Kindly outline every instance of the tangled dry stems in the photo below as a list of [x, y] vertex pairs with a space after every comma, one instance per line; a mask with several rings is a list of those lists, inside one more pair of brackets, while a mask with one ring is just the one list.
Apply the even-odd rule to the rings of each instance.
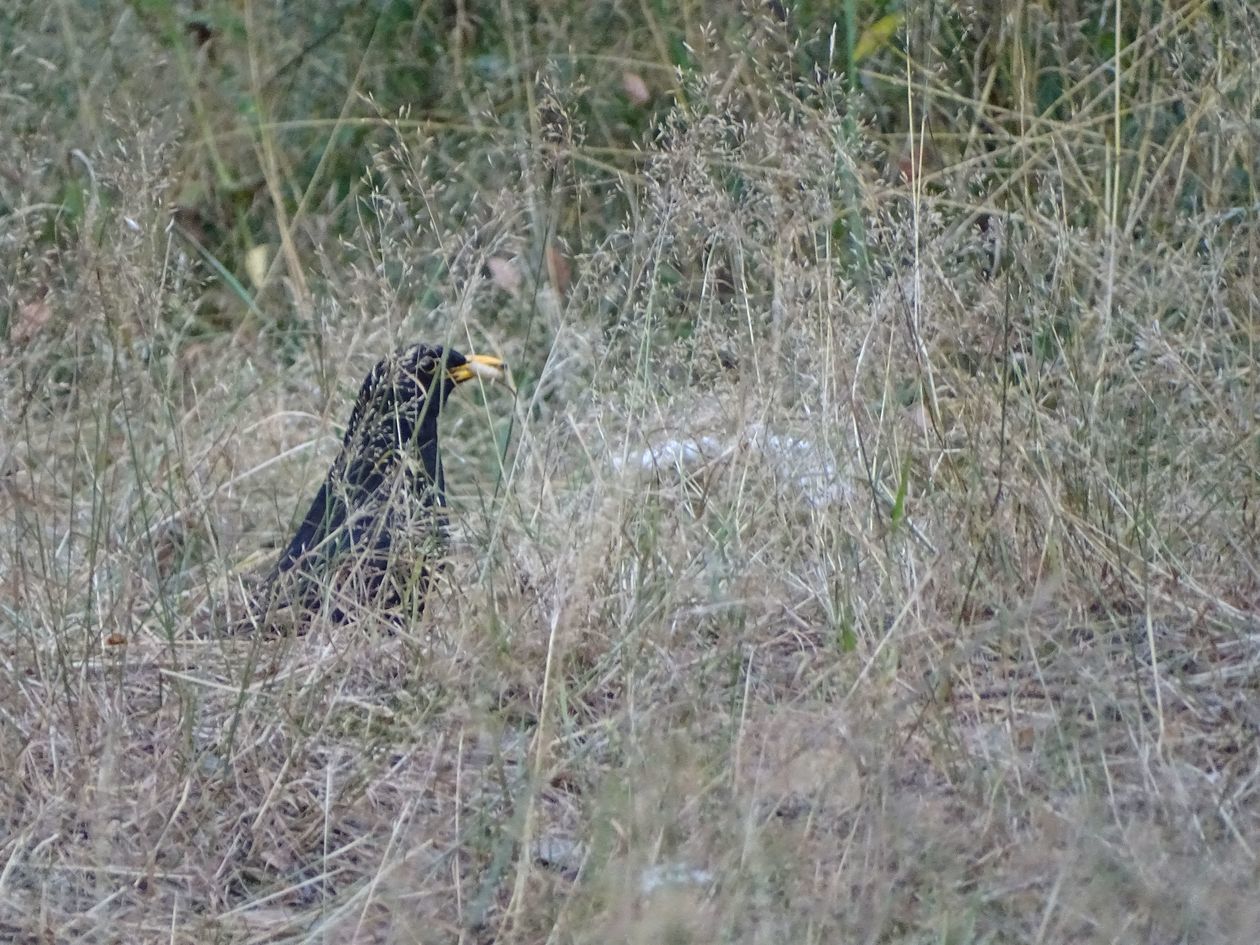
[[[124, 160], [96, 169], [136, 210], [132, 237], [84, 243], [69, 316], [5, 355], [4, 649], [0, 754], [6, 761], [0, 926], [10, 938], [224, 940], [804, 940], [1239, 941], [1260, 926], [1254, 901], [1260, 627], [1256, 621], [1254, 208], [1187, 218], [1157, 191], [1179, 156], [1170, 144], [1140, 203], [1142, 226], [1074, 223], [1063, 210], [1097, 194], [1060, 159], [1107, 167], [1088, 122], [995, 147], [990, 166], [909, 185], [879, 176], [851, 133], [805, 108], [751, 118], [701, 88], [643, 166], [636, 218], [574, 257], [574, 282], [561, 294], [525, 261], [531, 192], [502, 193], [462, 234], [383, 225], [366, 256], [327, 273], [321, 341], [285, 357], [239, 333], [192, 342], [171, 327], [198, 296], [187, 256], [163, 234], [161, 184]], [[450, 411], [444, 431], [457, 538], [423, 621], [388, 634], [375, 614], [278, 639], [197, 634], [189, 622], [239, 581], [250, 551], [277, 541], [336, 446], [336, 422], [363, 367], [399, 338], [484, 339], [528, 378], [511, 418], [474, 397]], [[380, 219], [407, 220], [451, 200], [405, 149], [381, 157]], [[1030, 194], [1025, 203], [975, 202], [969, 189], [1011, 157]], [[439, 306], [414, 304], [411, 261], [439, 251], [449, 264]], [[856, 200], [869, 268], [849, 267], [851, 231], [819, 239], [819, 225]], [[532, 336], [502, 330], [488, 312], [531, 305], [542, 325]], [[520, 267], [519, 283], [487, 278], [489, 257]], [[1218, 154], [1242, 146], [1222, 122]]]

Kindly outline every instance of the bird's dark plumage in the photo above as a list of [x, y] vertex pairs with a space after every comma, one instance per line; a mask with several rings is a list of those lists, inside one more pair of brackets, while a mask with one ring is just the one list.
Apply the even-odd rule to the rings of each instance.
[[471, 379], [505, 380], [504, 363], [496, 358], [465, 354], [433, 345], [419, 344], [405, 349], [379, 362], [364, 380], [344, 435], [341, 450], [303, 520], [267, 579], [272, 607], [278, 601], [297, 603], [311, 610], [326, 609], [339, 622], [353, 605], [395, 609], [409, 588], [414, 611], [421, 606], [429, 572], [423, 561], [434, 553], [444, 527], [445, 484], [438, 442], [438, 417], [446, 399], [458, 384]]

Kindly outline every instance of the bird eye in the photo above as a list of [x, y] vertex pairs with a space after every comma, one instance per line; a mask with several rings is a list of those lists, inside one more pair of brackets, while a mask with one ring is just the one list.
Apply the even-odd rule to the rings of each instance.
[[418, 362], [418, 369], [421, 374], [432, 374], [436, 367], [436, 363], [433, 357], [426, 355]]

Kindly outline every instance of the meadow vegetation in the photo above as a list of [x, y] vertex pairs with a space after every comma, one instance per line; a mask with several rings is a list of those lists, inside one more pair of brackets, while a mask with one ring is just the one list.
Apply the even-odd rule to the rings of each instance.
[[[1260, 12], [1249, 0], [937, 4], [614, 0], [542, 3], [418, 0], [319, 3], [17, 0], [0, 12], [0, 936], [16, 942], [1244, 942], [1260, 937], [1260, 368]], [[371, 613], [278, 636], [217, 633], [216, 617], [278, 553], [329, 464], [361, 377], [384, 352], [422, 339], [507, 358], [518, 390], [461, 390], [442, 418], [452, 522], [446, 565], [422, 618], [398, 632]]]

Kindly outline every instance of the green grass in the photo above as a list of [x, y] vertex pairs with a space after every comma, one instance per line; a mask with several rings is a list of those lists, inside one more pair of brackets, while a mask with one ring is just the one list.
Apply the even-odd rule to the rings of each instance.
[[[878, 3], [731, 6], [695, 3], [325, 5], [315, 12], [255, 4], [21, 4], [0, 15], [0, 754], [0, 939], [108, 941], [1234, 942], [1255, 939], [1258, 640], [1257, 231], [1258, 14], [1239, 2], [1059, 9], [1017, 2], [1000, 16]], [[372, 615], [282, 638], [216, 633], [244, 582], [271, 563], [332, 458], [361, 377], [385, 350], [422, 339], [507, 357], [520, 393], [461, 391], [442, 419], [454, 525], [447, 566], [422, 618], [391, 637]]]

